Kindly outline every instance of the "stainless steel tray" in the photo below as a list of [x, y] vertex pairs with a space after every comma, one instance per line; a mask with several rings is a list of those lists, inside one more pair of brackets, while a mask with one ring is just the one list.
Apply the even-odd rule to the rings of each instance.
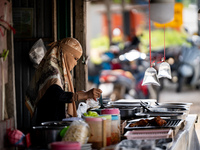
[[189, 112], [189, 108], [184, 107], [186, 108], [177, 108], [163, 107], [151, 107], [153, 108], [148, 108], [150, 111], [156, 113], [154, 112], [159, 112], [157, 113], [161, 112], [166, 113], [164, 112], [177, 113], [184, 113], [188, 114]]
[[173, 105], [176, 106], [190, 106], [194, 103], [182, 102], [164, 102], [162, 103], [158, 103], [160, 107], [161, 106]]
[[112, 102], [115, 104], [140, 104], [141, 101], [147, 103], [151, 105], [152, 104], [156, 104], [154, 103], [158, 101], [155, 99], [120, 99]]
[[142, 106], [138, 103], [139, 104], [135, 103], [137, 104], [121, 104], [113, 103], [109, 103], [104, 107], [113, 107], [120, 108], [125, 107], [123, 108], [127, 107], [126, 108], [141, 107]]
[[148, 124], [145, 126], [139, 126], [129, 127], [131, 123], [135, 123], [134, 122], [130, 122], [125, 126], [124, 131], [124, 132], [132, 130], [143, 129], [156, 129], [167, 128], [171, 128], [173, 131], [173, 136], [175, 136], [180, 129], [183, 129], [186, 123], [186, 121], [181, 119], [165, 119], [167, 123], [168, 124], [166, 124], [162, 126], [153, 126], [149, 124]]
[[165, 120], [167, 123], [165, 125], [161, 126], [153, 126], [150, 124], [145, 125], [147, 126], [139, 126], [129, 127], [130, 125], [131, 124], [136, 122], [130, 122], [126, 125], [124, 129], [127, 131], [131, 130], [142, 129], [155, 129], [168, 128], [175, 129], [179, 127], [182, 127], [183, 123], [184, 125], [185, 120], [179, 119], [165, 119]]
[[167, 117], [171, 119], [181, 119], [185, 120], [187, 115], [186, 113], [180, 112], [146, 112], [142, 113], [138, 113], [134, 114], [137, 116], [138, 115], [144, 114], [149, 116], [150, 117], [157, 117], [158, 116], [163, 117]]

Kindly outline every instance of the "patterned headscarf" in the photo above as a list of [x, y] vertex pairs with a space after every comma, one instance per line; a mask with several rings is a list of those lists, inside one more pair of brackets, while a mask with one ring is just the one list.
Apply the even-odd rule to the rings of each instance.
[[[82, 47], [80, 43], [76, 39], [72, 38], [65, 38], [60, 41], [51, 43], [50, 45], [51, 47], [47, 52], [39, 65], [31, 82], [26, 92], [25, 103], [32, 116], [33, 116], [36, 107], [38, 102], [42, 97], [45, 93], [46, 91], [51, 85], [56, 84], [60, 86], [64, 91], [74, 92], [74, 88], [72, 83], [72, 79], [70, 71], [72, 70], [77, 63], [77, 60], [81, 57], [82, 53]], [[74, 101], [71, 102], [73, 103], [68, 103], [67, 106], [67, 113], [72, 116], [77, 116], [76, 110], [76, 106]]]

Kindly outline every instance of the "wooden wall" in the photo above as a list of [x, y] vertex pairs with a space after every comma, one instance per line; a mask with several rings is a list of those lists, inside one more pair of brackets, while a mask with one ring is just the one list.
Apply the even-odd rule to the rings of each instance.
[[[16, 93], [16, 97], [17, 119], [17, 128], [25, 130], [31, 126], [31, 122], [30, 115], [26, 107], [24, 102], [25, 98], [25, 92], [34, 73], [35, 69], [32, 63], [29, 58], [29, 52], [34, 43], [40, 38], [42, 38], [45, 44], [45, 45], [53, 41], [54, 41], [53, 18], [54, 18], [53, 13], [53, 7], [54, 1], [46, 0], [13, 0], [13, 14], [14, 26], [16, 29], [16, 34], [14, 37], [14, 47], [15, 69], [15, 75]], [[32, 17], [30, 14], [23, 19], [23, 16], [19, 16], [20, 13], [27, 12], [32, 12]], [[24, 25], [24, 22], [26, 22], [26, 18], [33, 22], [28, 22], [28, 25]], [[22, 17], [22, 21], [20, 23], [18, 17]]]
[[[86, 64], [81, 62], [86, 57], [86, 2], [82, 0], [20, 0], [13, 0], [13, 10], [20, 8], [28, 8], [28, 10], [33, 9], [33, 28], [31, 37], [22, 37], [16, 34], [14, 38], [14, 46], [15, 68], [15, 72], [16, 94], [17, 116], [17, 128], [23, 130], [31, 126], [30, 114], [24, 104], [25, 92], [33, 75], [35, 70], [29, 58], [28, 54], [33, 44], [40, 38], [44, 39], [45, 45], [57, 39], [61, 39], [67, 37], [72, 37], [77, 38], [80, 42], [82, 46], [84, 51], [83, 56], [76, 67], [75, 72], [75, 88], [78, 90], [86, 90], [87, 73]], [[19, 16], [15, 15], [16, 17], [12, 17], [15, 19]], [[30, 35], [25, 32], [24, 35]], [[19, 26], [17, 26], [19, 29], [20, 30]]]

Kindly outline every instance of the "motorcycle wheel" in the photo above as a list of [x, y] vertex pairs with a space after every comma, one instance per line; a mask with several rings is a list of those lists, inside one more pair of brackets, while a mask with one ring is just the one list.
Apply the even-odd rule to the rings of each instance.
[[176, 92], [181, 92], [182, 90], [183, 85], [184, 81], [184, 77], [180, 75], [178, 77], [178, 88], [177, 86]]

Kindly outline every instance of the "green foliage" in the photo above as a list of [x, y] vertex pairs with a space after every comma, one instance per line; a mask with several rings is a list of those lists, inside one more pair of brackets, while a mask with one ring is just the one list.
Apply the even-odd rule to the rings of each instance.
[[92, 39], [91, 42], [91, 48], [93, 49], [97, 49], [102, 48], [100, 49], [107, 50], [109, 47], [109, 41], [108, 37], [104, 36], [101, 37]]
[[[166, 29], [165, 32], [165, 47], [176, 46], [177, 46], [185, 44], [190, 44], [186, 41], [187, 37], [187, 33], [186, 35], [185, 33], [170, 29]], [[160, 50], [160, 49], [164, 48], [164, 30], [162, 29], [157, 29], [152, 31], [151, 32], [151, 50], [153, 51]], [[147, 53], [149, 52], [149, 47], [148, 49], [149, 43], [149, 32], [150, 31], [146, 30], [142, 32], [144, 33], [143, 34], [140, 38], [141, 42], [141, 48], [140, 46], [141, 51]]]
[[[181, 0], [181, 2], [184, 6], [185, 7], [187, 7], [191, 4], [195, 4], [196, 5], [197, 4], [197, 0]], [[178, 1], [177, 0], [177, 2], [178, 2]], [[179, 0], [179, 1], [180, 1], [180, 0]]]

